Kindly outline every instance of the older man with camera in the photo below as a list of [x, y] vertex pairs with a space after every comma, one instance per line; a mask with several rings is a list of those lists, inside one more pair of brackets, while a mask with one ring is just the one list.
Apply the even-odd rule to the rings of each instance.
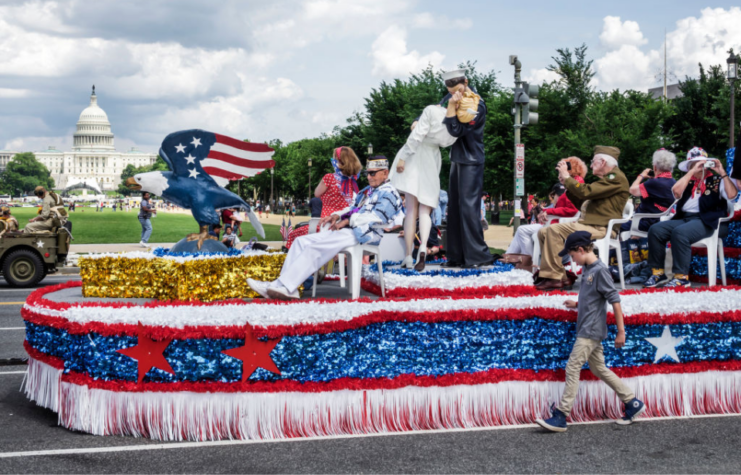
[[542, 251], [539, 281], [535, 287], [539, 290], [549, 290], [560, 289], [571, 284], [568, 280], [561, 259], [558, 255], [567, 237], [575, 231], [588, 231], [594, 241], [605, 237], [610, 219], [620, 219], [629, 197], [629, 183], [625, 175], [618, 167], [619, 148], [609, 146], [596, 146], [591, 164], [592, 174], [599, 178], [592, 184], [582, 184], [571, 176], [566, 161], [560, 161], [556, 168], [559, 173], [559, 179], [565, 186], [567, 196], [576, 207], [581, 209], [581, 216], [577, 222], [552, 225], [541, 229], [538, 233], [538, 237]]
[[[736, 198], [738, 192], [735, 185], [718, 160], [714, 158], [709, 158], [703, 149], [695, 147], [687, 155], [687, 160], [679, 164], [679, 169], [686, 173], [672, 188], [673, 195], [678, 200], [675, 214], [671, 220], [657, 223], [650, 227], [648, 235], [649, 247], [649, 266], [652, 270], [652, 274], [644, 284], [646, 288], [656, 287], [662, 284], [669, 288], [691, 286], [688, 277], [691, 258], [691, 244], [712, 235], [717, 227], [720, 219], [728, 215], [728, 201]], [[666, 253], [666, 244], [671, 243], [674, 277], [670, 282], [663, 269]]]

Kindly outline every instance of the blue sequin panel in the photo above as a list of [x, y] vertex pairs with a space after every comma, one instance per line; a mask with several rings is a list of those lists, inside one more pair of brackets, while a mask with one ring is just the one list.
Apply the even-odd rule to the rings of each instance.
[[[470, 269], [450, 270], [446, 268], [438, 268], [425, 270], [421, 273], [412, 269], [407, 269], [393, 266], [400, 265], [402, 261], [383, 261], [383, 273], [391, 273], [406, 276], [417, 276], [421, 275], [428, 276], [434, 276], [457, 277], [476, 276], [506, 272], [514, 270], [514, 265], [495, 262], [490, 267], [477, 269]], [[370, 271], [377, 273], [378, 271], [377, 264], [371, 264], [369, 267]], [[427, 265], [440, 262], [441, 263], [445, 261], [428, 262]]]
[[[575, 337], [575, 323], [532, 318], [525, 320], [468, 321], [433, 323], [405, 322], [383, 322], [348, 331], [325, 334], [284, 337], [270, 355], [283, 373], [279, 376], [260, 368], [249, 379], [272, 381], [283, 379], [305, 382], [324, 382], [340, 378], [391, 378], [406, 374], [434, 376], [461, 372], [474, 373], [496, 368], [544, 370], [565, 368]], [[115, 351], [136, 345], [136, 337], [107, 337], [96, 334], [76, 335], [26, 322], [27, 340], [37, 350], [64, 359], [66, 371], [83, 372], [96, 379], [119, 379], [133, 381], [137, 380], [137, 361]], [[220, 352], [242, 345], [241, 339], [188, 339], [172, 341], [164, 353], [176, 374], [172, 375], [155, 368], [148, 373], [146, 380], [164, 382], [187, 381], [210, 381], [233, 382], [241, 379], [241, 362]], [[719, 322], [708, 324], [670, 325], [673, 336], [685, 338], [675, 349], [681, 362], [741, 359], [741, 322]], [[615, 327], [610, 327], [610, 333], [604, 345], [606, 362], [612, 367], [652, 365], [657, 349], [644, 338], [661, 336], [664, 325], [629, 326], [626, 346], [619, 351], [614, 348]], [[672, 361], [666, 357], [660, 361]]]
[[[706, 277], [708, 276], [708, 261], [707, 256], [700, 256], [696, 255], [692, 257], [690, 265], [690, 274], [692, 275]], [[732, 258], [726, 257], [725, 259], [726, 275], [728, 278], [741, 280], [741, 259], [737, 258]], [[721, 276], [720, 267], [718, 264], [716, 272], [718, 281], [720, 282]]]

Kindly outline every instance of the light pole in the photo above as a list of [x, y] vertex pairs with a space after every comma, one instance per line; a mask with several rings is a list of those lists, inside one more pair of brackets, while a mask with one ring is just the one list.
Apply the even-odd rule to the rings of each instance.
[[735, 128], [734, 124], [735, 118], [735, 81], [738, 77], [738, 58], [731, 47], [729, 51], [729, 58], [727, 59], [728, 69], [727, 75], [730, 85], [730, 133], [729, 148], [735, 147]]
[[274, 168], [270, 168], [271, 182], [271, 187], [270, 198], [269, 203], [275, 214], [275, 205], [273, 196], [274, 176]]
[[[514, 122], [515, 161], [514, 166], [516, 171], [517, 161], [517, 148], [521, 141], [521, 109], [520, 104], [515, 103], [513, 108]], [[510, 65], [514, 66], [515, 70], [514, 78], [515, 82], [515, 99], [521, 86], [521, 64], [516, 55], [511, 55], [509, 58]], [[517, 230], [520, 225], [520, 216], [517, 204], [519, 193], [518, 194], [516, 173], [515, 171], [514, 188], [514, 198], [515, 206], [513, 207], [514, 215], [514, 229]], [[523, 206], [521, 202], [520, 209]], [[520, 202], [522, 198], [520, 195]]]
[[369, 159], [373, 154], [373, 147], [372, 143], [369, 143], [368, 146], [367, 151]]
[[307, 202], [311, 200], [311, 173], [312, 161], [311, 156], [308, 160], [309, 176], [309, 197]]

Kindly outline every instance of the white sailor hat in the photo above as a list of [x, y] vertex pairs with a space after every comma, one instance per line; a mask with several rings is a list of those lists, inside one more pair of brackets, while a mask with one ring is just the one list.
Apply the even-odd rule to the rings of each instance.
[[464, 69], [459, 69], [455, 70], [449, 71], [442, 73], [442, 80], [445, 81], [452, 79], [460, 78], [462, 77], [466, 77], [466, 70]]

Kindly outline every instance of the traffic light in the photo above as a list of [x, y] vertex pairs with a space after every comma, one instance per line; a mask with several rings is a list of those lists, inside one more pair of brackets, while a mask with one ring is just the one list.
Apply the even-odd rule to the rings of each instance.
[[537, 98], [539, 93], [539, 86], [530, 84], [524, 82], [522, 87], [524, 94], [519, 102], [522, 104], [522, 125], [534, 125], [538, 123], [538, 113], [537, 113], [539, 102]]

